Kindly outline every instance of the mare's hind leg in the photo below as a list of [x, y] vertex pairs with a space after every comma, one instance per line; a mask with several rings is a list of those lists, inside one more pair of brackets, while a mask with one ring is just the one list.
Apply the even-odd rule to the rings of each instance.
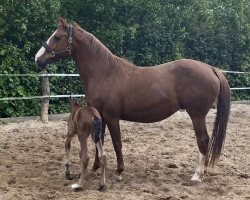
[[[98, 150], [96, 146], [96, 151], [94, 164], [91, 171], [94, 172], [96, 172], [97, 169], [100, 168], [101, 165], [100, 160], [98, 154]], [[101, 136], [102, 146], [104, 143], [104, 138], [106, 126], [106, 124], [103, 119], [102, 124], [102, 132]]]
[[196, 136], [199, 152], [198, 164], [196, 168], [196, 170], [191, 180], [196, 181], [201, 181], [203, 174], [204, 176], [205, 166], [205, 156], [207, 152], [208, 148], [209, 137], [207, 131], [206, 127], [205, 118], [204, 116], [200, 117], [191, 117], [194, 129]]
[[66, 158], [64, 166], [65, 177], [66, 179], [70, 179], [70, 175], [69, 164], [69, 158], [71, 146], [71, 142], [72, 138], [76, 135], [72, 132], [68, 132], [67, 137], [65, 144]]

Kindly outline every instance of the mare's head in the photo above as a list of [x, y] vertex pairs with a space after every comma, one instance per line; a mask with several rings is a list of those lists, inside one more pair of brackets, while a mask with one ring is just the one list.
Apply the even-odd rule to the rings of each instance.
[[64, 19], [60, 18], [58, 18], [57, 25], [58, 25], [58, 29], [50, 36], [46, 43], [44, 43], [40, 50], [37, 53], [35, 57], [35, 61], [38, 67], [43, 68], [44, 68], [51, 62], [55, 62], [59, 61], [59, 60], [71, 55], [73, 51], [72, 37], [73, 35], [73, 26], [69, 24], [66, 23]]

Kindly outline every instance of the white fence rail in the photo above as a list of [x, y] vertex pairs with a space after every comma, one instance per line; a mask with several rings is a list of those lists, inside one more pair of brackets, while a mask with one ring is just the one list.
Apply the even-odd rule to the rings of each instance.
[[[2, 100], [6, 101], [7, 100], [22, 100], [33, 99], [52, 98], [63, 98], [71, 96], [72, 97], [85, 97], [85, 95], [83, 94], [76, 94], [74, 95], [48, 95], [38, 96], [20, 97], [8, 97], [0, 98], [0, 102]], [[0, 74], [0, 78], [1, 76], [14, 77], [79, 77], [79, 74], [50, 74], [45, 73], [41, 74]], [[221, 70], [221, 71], [225, 73], [238, 74], [249, 74], [250, 76], [250, 72], [231, 71]], [[233, 88], [229, 88], [232, 90], [250, 90], [250, 87], [235, 87]]]
[[36, 99], [51, 98], [62, 98], [71, 97], [69, 96], [74, 97], [85, 97], [85, 95], [83, 94], [77, 94], [75, 95], [51, 95], [37, 96], [21, 97], [12, 97], [0, 98], [0, 100], [4, 101], [9, 100], [21, 100]]
[[[50, 95], [49, 92], [45, 92], [44, 91], [42, 96], [38, 96], [20, 97], [6, 97], [0, 98], [0, 101], [13, 100], [18, 100], [37, 99], [42, 99], [42, 103], [41, 108], [46, 107], [45, 112], [46, 112], [46, 116], [48, 112], [48, 106], [49, 105], [45, 106], [43, 102], [46, 102], [46, 98], [47, 100], [47, 105], [48, 103], [48, 99], [53, 98], [57, 98], [74, 97], [85, 97], [85, 95], [84, 94], [64, 95]], [[79, 74], [53, 74], [44, 73], [40, 74], [0, 74], [0, 77], [43, 77], [43, 88], [46, 85], [50, 86], [49, 85], [48, 77], [79, 77]], [[230, 71], [223, 70], [221, 71], [225, 73], [238, 74], [245, 74], [250, 75], [250, 72]], [[250, 90], [250, 87], [235, 87], [233, 88], [229, 88], [232, 90]], [[48, 116], [42, 117], [42, 118], [42, 121], [47, 122], [48, 120]], [[41, 117], [43, 114], [41, 110], [41, 112]], [[48, 90], [49, 91], [49, 87]]]

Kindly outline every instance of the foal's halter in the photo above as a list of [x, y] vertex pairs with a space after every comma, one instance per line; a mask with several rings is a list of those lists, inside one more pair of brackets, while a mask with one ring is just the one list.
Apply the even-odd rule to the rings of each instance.
[[67, 46], [65, 50], [63, 50], [56, 52], [51, 49], [46, 42], [45, 44], [44, 42], [43, 46], [50, 55], [53, 58], [60, 54], [67, 53], [69, 54], [67, 55], [71, 55], [72, 51], [71, 53], [72, 36], [73, 32], [73, 27], [70, 23], [68, 27], [67, 25], [68, 35], [68, 42]]

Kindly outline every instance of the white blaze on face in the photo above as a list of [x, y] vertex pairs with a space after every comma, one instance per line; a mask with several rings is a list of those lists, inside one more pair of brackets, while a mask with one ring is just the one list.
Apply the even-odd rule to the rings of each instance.
[[[37, 53], [35, 57], [35, 62], [37, 62], [38, 58], [44, 54], [45, 52], [45, 48], [43, 47], [41, 47], [39, 51]], [[55, 34], [57, 31], [57, 29], [50, 37], [47, 41], [46, 43], [49, 44], [50, 40]]]

